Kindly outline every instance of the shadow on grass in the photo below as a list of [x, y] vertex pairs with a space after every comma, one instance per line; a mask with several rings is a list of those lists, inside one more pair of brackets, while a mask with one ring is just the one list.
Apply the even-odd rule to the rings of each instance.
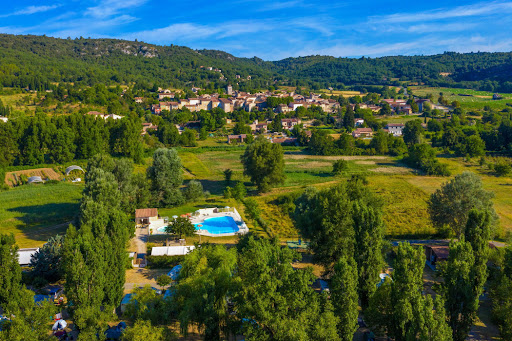
[[200, 181], [205, 191], [209, 191], [212, 195], [222, 195], [226, 186], [230, 186], [233, 187], [236, 183], [236, 181], [231, 181], [229, 185], [225, 180], [197, 180]]
[[17, 226], [28, 239], [39, 241], [46, 241], [51, 236], [65, 231], [69, 222], [73, 221], [79, 212], [79, 204], [78, 200], [73, 203], [53, 203], [41, 205], [36, 205], [11, 208], [6, 211], [20, 213], [23, 214], [15, 219], [21, 223]]

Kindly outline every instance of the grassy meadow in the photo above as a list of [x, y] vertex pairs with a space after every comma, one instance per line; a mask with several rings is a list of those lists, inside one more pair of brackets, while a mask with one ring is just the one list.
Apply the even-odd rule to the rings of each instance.
[[19, 247], [35, 247], [40, 246], [46, 242], [48, 238], [57, 234], [62, 234], [66, 231], [68, 223], [77, 215], [79, 207], [79, 201], [82, 193], [83, 185], [79, 184], [63, 183], [45, 185], [41, 184], [23, 185], [0, 193], [0, 231], [3, 233], [14, 233]]
[[[283, 240], [296, 239], [298, 234], [288, 213], [293, 207], [281, 204], [281, 196], [290, 193], [298, 194], [309, 186], [324, 188], [346, 180], [353, 174], [365, 175], [371, 188], [383, 199], [383, 216], [388, 237], [395, 238], [416, 238], [432, 236], [436, 233], [428, 217], [427, 204], [430, 195], [450, 178], [423, 176], [405, 166], [399, 159], [386, 156], [323, 156], [309, 155], [299, 149], [286, 149], [284, 155], [286, 180], [268, 193], [258, 194], [255, 187], [250, 184], [248, 177], [243, 175], [243, 169], [240, 158], [244, 150], [238, 146], [219, 150], [211, 149], [178, 149], [183, 162], [185, 183], [192, 179], [198, 179], [211, 194], [209, 198], [177, 207], [158, 209], [162, 216], [172, 216], [192, 212], [200, 208], [229, 206], [234, 207], [244, 216], [244, 206], [232, 199], [223, 199], [223, 193], [227, 185], [234, 186], [238, 180], [247, 185], [248, 193], [259, 203], [262, 217], [268, 224], [270, 230], [264, 231], [247, 218], [246, 223], [256, 233], [278, 237]], [[83, 184], [60, 183], [53, 185], [23, 185], [0, 193], [0, 202], [4, 203], [0, 208], [0, 228], [3, 233], [15, 233], [20, 247], [40, 246], [49, 236], [64, 232], [68, 223], [76, 215]], [[467, 162], [460, 158], [439, 156], [440, 161], [447, 164], [453, 176], [467, 170], [481, 175], [485, 188], [495, 193], [495, 208], [502, 221], [498, 236], [503, 238], [512, 232], [512, 178], [495, 176], [475, 160]], [[347, 159], [348, 167], [344, 174], [335, 177], [331, 172], [333, 162], [339, 159]], [[231, 185], [226, 183], [223, 172], [229, 167], [233, 172]], [[147, 157], [144, 165], [136, 165], [136, 172], [144, 173], [152, 158]]]

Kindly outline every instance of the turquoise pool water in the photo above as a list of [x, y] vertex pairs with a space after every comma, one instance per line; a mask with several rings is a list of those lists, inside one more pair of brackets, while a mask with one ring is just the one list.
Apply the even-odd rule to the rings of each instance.
[[[214, 234], [235, 233], [239, 231], [239, 228], [235, 220], [230, 216], [224, 216], [220, 217], [216, 217], [210, 218], [205, 219], [203, 223], [199, 224], [195, 224], [196, 229], [207, 230], [209, 233]], [[198, 225], [203, 225], [199, 228]]]
[[[211, 234], [237, 233], [240, 230], [235, 220], [230, 216], [222, 216], [218, 217], [209, 218], [205, 219], [203, 223], [195, 224], [194, 223], [196, 230], [200, 230], [199, 229], [208, 231]], [[158, 228], [158, 232], [165, 232], [165, 226]], [[198, 225], [203, 225], [199, 228]]]

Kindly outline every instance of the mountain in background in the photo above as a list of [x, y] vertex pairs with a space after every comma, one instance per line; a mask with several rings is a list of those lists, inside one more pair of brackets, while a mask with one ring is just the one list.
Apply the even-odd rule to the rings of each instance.
[[211, 50], [195, 50], [180, 46], [161, 46], [141, 42], [112, 39], [61, 39], [42, 36], [0, 34], [0, 84], [5, 87], [26, 87], [39, 90], [51, 88], [56, 83], [74, 84], [78, 86], [90, 86], [98, 83], [113, 84], [134, 84], [149, 89], [158, 87], [185, 88], [193, 86], [211, 90], [222, 88], [229, 84], [246, 91], [280, 85], [291, 86], [305, 86], [313, 89], [328, 88], [342, 89], [347, 86], [358, 88], [368, 85], [391, 85], [421, 83], [433, 86], [463, 87], [491, 91], [512, 92], [512, 83], [508, 81], [512, 75], [512, 53], [447, 53], [428, 56], [395, 56], [376, 58], [339, 58], [327, 56], [311, 56], [285, 59], [271, 62], [256, 58], [239, 58], [223, 51]]

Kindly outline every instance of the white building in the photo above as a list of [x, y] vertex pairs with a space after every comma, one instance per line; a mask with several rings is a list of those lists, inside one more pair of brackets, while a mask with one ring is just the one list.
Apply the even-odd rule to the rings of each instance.
[[404, 125], [405, 124], [396, 124], [390, 123], [385, 126], [385, 129], [394, 136], [402, 136]]

